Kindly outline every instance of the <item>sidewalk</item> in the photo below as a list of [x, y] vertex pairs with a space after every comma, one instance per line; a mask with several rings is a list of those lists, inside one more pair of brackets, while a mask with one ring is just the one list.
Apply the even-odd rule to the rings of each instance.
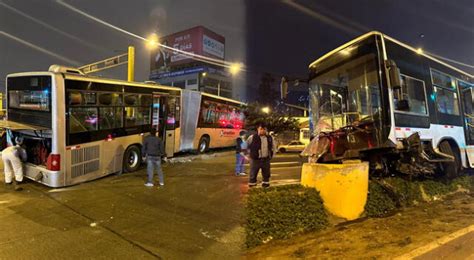
[[206, 160], [198, 160], [183, 164], [164, 165], [165, 187], [161, 189], [157, 187], [148, 188], [143, 185], [145, 180], [145, 171], [119, 176], [111, 176], [95, 181], [61, 189], [50, 189], [39, 184], [30, 182], [24, 185], [25, 191], [15, 192], [0, 184], [0, 258], [46, 258], [51, 259], [88, 257], [121, 258], [208, 259], [224, 258], [229, 259], [240, 259], [244, 237], [242, 225], [242, 199], [247, 188], [247, 177], [233, 177], [233, 163], [229, 163], [234, 157], [224, 156]]

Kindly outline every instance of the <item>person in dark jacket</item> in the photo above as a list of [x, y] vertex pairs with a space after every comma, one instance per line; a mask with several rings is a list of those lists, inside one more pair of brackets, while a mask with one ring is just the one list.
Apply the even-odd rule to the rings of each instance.
[[257, 127], [257, 133], [249, 137], [247, 141], [250, 157], [250, 165], [249, 184], [248, 182], [249, 187], [253, 187], [257, 185], [257, 176], [260, 169], [261, 169], [263, 179], [262, 183], [262, 187], [270, 187], [270, 161], [273, 156], [275, 151], [274, 142], [273, 138], [267, 134], [267, 130], [265, 124], [259, 124]]
[[164, 157], [166, 158], [163, 141], [160, 138], [156, 136], [156, 129], [152, 128], [149, 136], [145, 137], [142, 148], [142, 155], [146, 158], [147, 164], [147, 169], [148, 179], [144, 186], [150, 187], [154, 186], [153, 182], [153, 178], [155, 167], [158, 173], [159, 181], [159, 185], [162, 186], [164, 185], [164, 179], [162, 170], [161, 165], [161, 158]]
[[244, 165], [246, 158], [247, 145], [246, 142], [246, 133], [245, 131], [241, 131], [239, 136], [236, 140], [236, 160], [235, 175], [238, 176], [245, 176], [246, 174], [244, 170]]

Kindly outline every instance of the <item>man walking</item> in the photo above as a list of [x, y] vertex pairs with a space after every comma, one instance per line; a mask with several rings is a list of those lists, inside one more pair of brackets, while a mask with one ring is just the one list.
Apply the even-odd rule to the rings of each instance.
[[2, 152], [2, 157], [4, 165], [5, 179], [5, 183], [8, 185], [14, 183], [14, 189], [19, 192], [23, 188], [19, 185], [23, 180], [24, 175], [23, 172], [23, 162], [25, 162], [27, 158], [26, 152], [21, 146], [24, 140], [20, 137], [16, 137], [15, 140], [16, 145], [5, 148]]
[[249, 137], [247, 141], [251, 159], [250, 164], [249, 187], [253, 187], [257, 185], [257, 176], [260, 169], [261, 169], [263, 178], [262, 185], [265, 188], [270, 186], [270, 161], [273, 156], [275, 151], [273, 138], [267, 134], [267, 130], [265, 124], [258, 124], [257, 127], [257, 133]]
[[156, 167], [159, 179], [159, 185], [162, 186], [164, 185], [164, 179], [162, 170], [161, 165], [161, 159], [165, 154], [163, 142], [160, 138], [156, 136], [156, 129], [152, 128], [149, 136], [145, 137], [142, 148], [142, 155], [146, 158], [147, 164], [147, 169], [148, 179], [144, 186], [150, 187], [154, 186], [153, 181], [154, 171]]

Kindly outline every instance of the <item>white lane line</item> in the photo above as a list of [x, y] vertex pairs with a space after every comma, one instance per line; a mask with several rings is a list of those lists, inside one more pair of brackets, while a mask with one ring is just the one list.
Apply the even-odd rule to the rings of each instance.
[[450, 234], [436, 240], [424, 246], [418, 248], [406, 254], [399, 256], [395, 258], [393, 258], [397, 260], [412, 259], [419, 256], [431, 251], [448, 243], [457, 238], [474, 231], [474, 224], [472, 225], [467, 227]]

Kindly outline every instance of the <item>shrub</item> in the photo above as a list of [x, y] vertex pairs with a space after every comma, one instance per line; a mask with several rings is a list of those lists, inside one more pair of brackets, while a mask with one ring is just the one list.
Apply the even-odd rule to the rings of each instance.
[[395, 195], [398, 206], [402, 206], [405, 207], [414, 205], [419, 202], [423, 201], [423, 199], [420, 187], [418, 183], [413, 181], [408, 180], [398, 177], [390, 177], [392, 178], [387, 178], [383, 181], [389, 185], [392, 190], [394, 195]]
[[249, 248], [265, 243], [273, 239], [284, 239], [298, 233], [323, 229], [328, 223], [327, 215], [324, 209], [322, 201], [316, 189], [312, 188], [306, 188], [300, 185], [288, 185], [263, 189], [253, 189], [249, 191], [246, 206], [246, 210], [247, 222], [245, 226], [246, 230], [246, 245]]
[[365, 207], [365, 212], [368, 217], [383, 217], [391, 212], [396, 209], [396, 203], [393, 198], [392, 198], [384, 187], [378, 182], [372, 179], [369, 183], [369, 190], [367, 200]]

